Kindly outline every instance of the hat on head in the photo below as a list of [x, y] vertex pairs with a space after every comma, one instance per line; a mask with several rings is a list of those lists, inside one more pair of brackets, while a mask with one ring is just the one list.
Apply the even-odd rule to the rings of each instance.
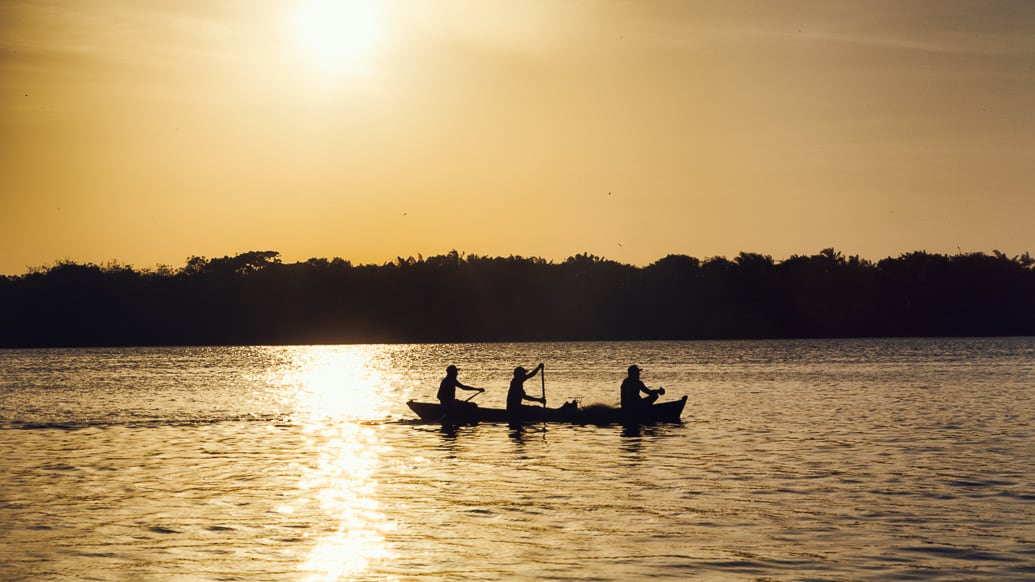
[[638, 373], [642, 370], [636, 365], [630, 365], [628, 369], [628, 373], [632, 374], [634, 373]]
[[457, 372], [458, 370], [458, 368], [454, 365], [449, 365], [446, 369], [447, 373], [452, 372]]

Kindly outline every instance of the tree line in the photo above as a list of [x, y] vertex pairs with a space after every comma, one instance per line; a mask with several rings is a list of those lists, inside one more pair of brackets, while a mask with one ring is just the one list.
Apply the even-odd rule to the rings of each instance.
[[1027, 254], [1011, 258], [999, 252], [949, 255], [914, 252], [873, 262], [828, 249], [775, 262], [769, 255], [742, 253], [732, 259], [670, 255], [642, 268], [580, 253], [558, 263], [537, 258], [468, 256], [455, 251], [440, 256], [400, 258], [384, 265], [356, 265], [339, 258], [283, 263], [276, 251], [255, 251], [219, 258], [190, 257], [180, 269], [136, 270], [129, 266], [85, 264], [65, 261], [18, 276], [0, 277], [0, 347], [279, 344], [508, 341], [1035, 335], [1035, 260]]

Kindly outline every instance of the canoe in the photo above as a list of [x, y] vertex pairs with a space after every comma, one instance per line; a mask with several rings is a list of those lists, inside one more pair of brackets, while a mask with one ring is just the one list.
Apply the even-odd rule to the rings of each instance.
[[679, 400], [657, 403], [653, 404], [635, 413], [616, 407], [598, 404], [579, 409], [577, 422], [581, 424], [591, 424], [602, 425], [619, 423], [628, 425], [666, 423], [680, 423], [683, 410], [688, 397], [684, 395]]
[[[446, 415], [444, 407], [438, 403], [419, 402], [411, 400], [406, 403], [422, 420], [434, 422], [441, 422], [445, 421], [454, 424], [471, 424], [481, 422], [509, 422], [511, 418], [506, 409], [485, 407], [478, 406], [471, 403], [458, 411], [451, 417]], [[570, 422], [578, 412], [579, 408], [576, 402], [571, 401], [558, 408], [541, 408], [526, 406], [522, 408], [522, 422]]]
[[[559, 422], [581, 424], [637, 424], [676, 423], [681, 422], [681, 415], [687, 400], [687, 395], [678, 400], [654, 404], [635, 415], [616, 407], [598, 404], [583, 408], [573, 401], [569, 402], [558, 408], [547, 408], [525, 407], [522, 422]], [[446, 422], [451, 424], [498, 423], [511, 421], [506, 409], [475, 406], [464, 407], [458, 416], [449, 417], [441, 404], [409, 400], [407, 404], [422, 420], [430, 422]]]

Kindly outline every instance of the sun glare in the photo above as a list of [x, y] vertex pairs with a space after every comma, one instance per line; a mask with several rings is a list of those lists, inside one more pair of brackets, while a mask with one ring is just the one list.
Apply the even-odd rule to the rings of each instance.
[[296, 15], [294, 32], [304, 57], [316, 68], [328, 72], [341, 72], [354, 69], [365, 64], [381, 38], [381, 28], [374, 2], [361, 0], [307, 0], [299, 9]]

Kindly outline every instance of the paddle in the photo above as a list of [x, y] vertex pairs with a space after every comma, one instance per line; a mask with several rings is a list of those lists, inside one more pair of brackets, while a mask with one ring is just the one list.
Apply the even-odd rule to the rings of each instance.
[[545, 366], [541, 366], [540, 375], [541, 375], [542, 397], [542, 404], [544, 409], [546, 408], [545, 387]]
[[483, 389], [481, 390], [476, 392], [464, 400], [464, 402], [466, 402], [481, 394], [485, 390]]

